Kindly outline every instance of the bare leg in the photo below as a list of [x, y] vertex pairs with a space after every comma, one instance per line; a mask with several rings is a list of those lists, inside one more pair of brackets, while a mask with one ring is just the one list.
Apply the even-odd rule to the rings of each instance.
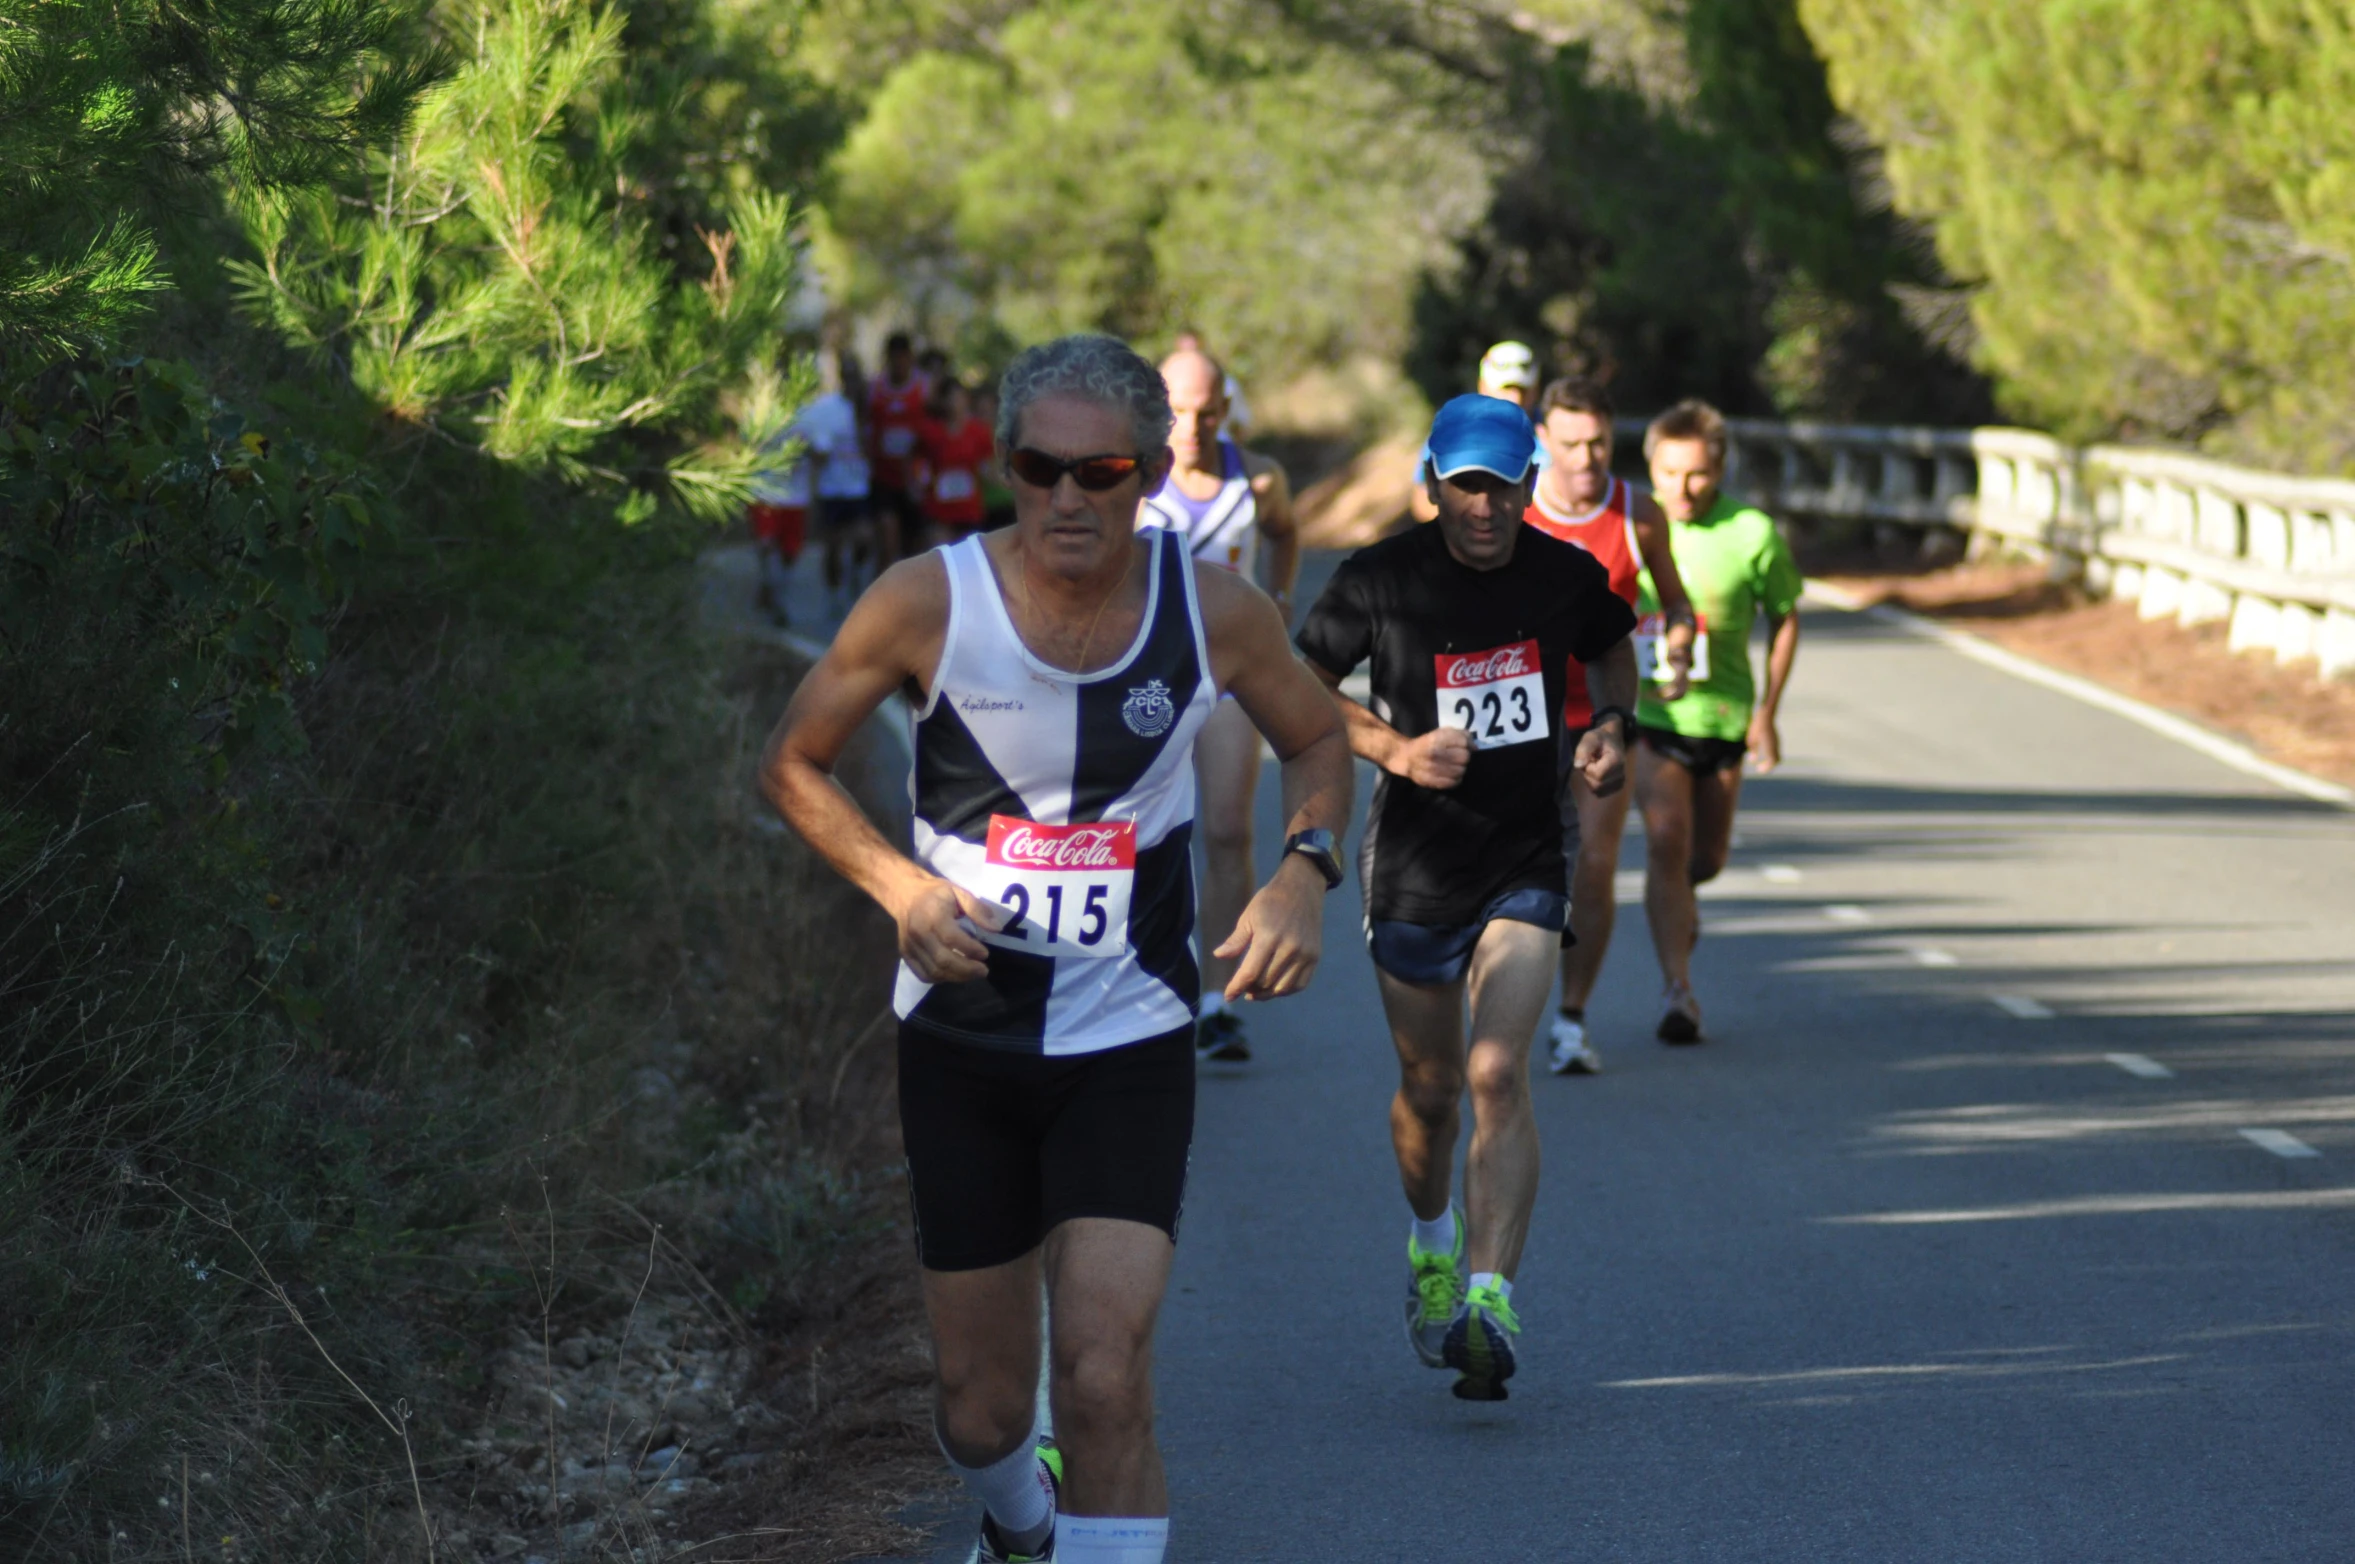
[[1471, 1017], [1467, 1078], [1474, 1106], [1475, 1130], [1466, 1158], [1467, 1266], [1471, 1273], [1496, 1272], [1510, 1279], [1518, 1268], [1539, 1183], [1540, 1144], [1530, 1096], [1529, 1050], [1551, 986], [1558, 933], [1532, 925], [1503, 920], [1490, 923], [1481, 935], [1468, 976]]
[[1713, 880], [1726, 865], [1743, 773], [1738, 765], [1713, 772], [1695, 775], [1692, 780], [1692, 823], [1690, 856], [1687, 871], [1690, 882], [1696, 886]]
[[[1394, 1146], [1408, 1202], [1418, 1217], [1434, 1221], [1447, 1211], [1462, 1092], [1471, 1086], [1476, 1126], [1466, 1168], [1467, 1258], [1470, 1269], [1511, 1275], [1519, 1260], [1538, 1181], [1539, 1145], [1528, 1089], [1528, 1052], [1551, 982], [1551, 955], [1559, 935], [1532, 925], [1499, 920], [1484, 930], [1465, 984], [1442, 987], [1415, 986], [1378, 972], [1383, 1001], [1401, 1064], [1401, 1085], [1391, 1112]], [[1472, 999], [1471, 1043], [1466, 1048], [1463, 1005], [1467, 989]]]
[[1203, 832], [1205, 864], [1199, 929], [1204, 995], [1223, 992], [1233, 973], [1234, 961], [1209, 954], [1231, 934], [1250, 898], [1254, 887], [1252, 811], [1261, 765], [1261, 737], [1237, 702], [1220, 701], [1196, 740], [1195, 757], [1200, 794], [1198, 817]]
[[986, 1467], [1010, 1454], [1033, 1429], [1040, 1353], [1039, 1328], [1040, 1253], [1036, 1250], [1010, 1263], [980, 1270], [922, 1273], [923, 1294], [932, 1334], [937, 1376], [935, 1422], [942, 1443], [954, 1461], [969, 1467]]
[[1078, 1218], [1060, 1224], [1049, 1236], [1046, 1247], [1052, 1339], [1051, 1403], [1066, 1470], [1062, 1509], [1071, 1515], [1153, 1517], [1169, 1513], [1163, 1466], [1155, 1441], [1152, 1369], [1153, 1337], [1174, 1254], [1170, 1237], [1149, 1224], [1105, 1218]]
[[1636, 750], [1636, 782], [1645, 825], [1647, 850], [1645, 897], [1647, 918], [1664, 981], [1671, 986], [1688, 982], [1697, 911], [1692, 877], [1694, 777], [1681, 763], [1664, 758], [1640, 742]]
[[1607, 798], [1597, 798], [1581, 781], [1572, 781], [1580, 822], [1581, 848], [1573, 870], [1572, 929], [1576, 943], [1561, 953], [1561, 1007], [1582, 1012], [1592, 995], [1615, 928], [1615, 878], [1625, 823], [1629, 812], [1630, 789], [1624, 788]]
[[1400, 1063], [1401, 1083], [1390, 1110], [1394, 1149], [1407, 1201], [1417, 1218], [1435, 1222], [1448, 1210], [1465, 1072], [1463, 1029], [1463, 985], [1427, 986], [1407, 983], [1377, 969], [1378, 986]]

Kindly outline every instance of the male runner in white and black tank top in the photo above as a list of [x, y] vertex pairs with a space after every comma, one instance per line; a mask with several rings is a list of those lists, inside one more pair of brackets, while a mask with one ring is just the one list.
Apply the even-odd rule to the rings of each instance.
[[[1360, 663], [1369, 663], [1369, 704], [1341, 698], [1354, 752], [1382, 768], [1360, 852], [1368, 940], [1402, 1077], [1389, 1114], [1394, 1148], [1412, 1216], [1406, 1330], [1424, 1364], [1457, 1370], [1457, 1396], [1503, 1400], [1520, 1325], [1510, 1297], [1538, 1187], [1538, 1138], [1529, 1097], [1529, 1052], [1567, 920], [1556, 737], [1568, 679], [1584, 680], [1596, 713], [1569, 761], [1599, 794], [1622, 787], [1636, 685], [1629, 639], [1636, 618], [1592, 555], [1524, 525], [1535, 448], [1530, 422], [1515, 404], [1470, 394], [1440, 408], [1425, 451], [1424, 480], [1438, 519], [1360, 550], [1341, 565], [1305, 619], [1296, 644], [1334, 690]], [[1452, 1161], [1467, 1086], [1476, 1122], [1466, 1160], [1464, 1217], [1451, 1205]]]
[[[1335, 703], [1291, 653], [1270, 600], [1232, 571], [1196, 564], [1173, 533], [1135, 530], [1136, 507], [1167, 470], [1168, 399], [1155, 369], [1110, 337], [1068, 337], [1027, 351], [1006, 371], [997, 435], [1017, 503], [1017, 524], [895, 566], [863, 597], [793, 699], [763, 761], [764, 790], [798, 831], [898, 922], [901, 1116], [938, 1377], [936, 1429], [953, 1467], [986, 1507], [978, 1558], [1038, 1558], [1051, 1545], [1060, 1564], [1155, 1564], [1167, 1537], [1167, 1493], [1152, 1433], [1151, 1337], [1171, 1263], [1192, 1128], [1197, 970], [1192, 945], [1192, 744], [1222, 692], [1231, 695], [1280, 756], [1290, 840], [1282, 865], [1244, 910], [1221, 953], [1235, 961], [1227, 996], [1268, 1000], [1301, 990], [1319, 959], [1323, 894], [1342, 875], [1333, 842], [1348, 813], [1352, 763]], [[832, 777], [832, 765], [865, 717], [901, 690], [917, 703], [913, 859], [889, 846]], [[1034, 1426], [1041, 1271], [1051, 1300], [1055, 1451], [1040, 1451]], [[1052, 1514], [1058, 1462], [1063, 1516]]]
[[[1227, 375], [1216, 361], [1197, 348], [1172, 353], [1160, 366], [1172, 402], [1172, 470], [1139, 510], [1139, 524], [1179, 533], [1195, 560], [1223, 567], [1263, 586], [1288, 622], [1300, 556], [1288, 480], [1279, 462], [1243, 449], [1224, 436]], [[1197, 1050], [1204, 1058], [1238, 1063], [1251, 1057], [1240, 1017], [1222, 995], [1231, 964], [1215, 954], [1252, 893], [1252, 808], [1260, 771], [1260, 735], [1234, 702], [1224, 700], [1213, 710], [1195, 746], [1204, 854], [1202, 909], [1204, 996], [1197, 1034]]]

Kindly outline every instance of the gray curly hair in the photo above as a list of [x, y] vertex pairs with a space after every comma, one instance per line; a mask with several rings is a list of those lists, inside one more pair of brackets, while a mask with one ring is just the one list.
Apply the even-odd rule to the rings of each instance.
[[1084, 333], [1061, 337], [1028, 348], [1015, 358], [1002, 376], [996, 437], [1003, 448], [1015, 447], [1022, 416], [1031, 404], [1047, 397], [1068, 396], [1123, 410], [1132, 422], [1138, 456], [1150, 458], [1166, 446], [1173, 422], [1166, 384], [1157, 368], [1119, 340], [1107, 335]]

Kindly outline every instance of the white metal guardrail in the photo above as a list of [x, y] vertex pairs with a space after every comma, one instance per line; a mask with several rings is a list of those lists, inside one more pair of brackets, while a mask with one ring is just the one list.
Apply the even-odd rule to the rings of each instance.
[[[2232, 649], [2268, 649], [2284, 662], [2314, 657], [2326, 678], [2355, 674], [2355, 481], [2299, 478], [2246, 469], [2178, 452], [2122, 446], [2075, 447], [2031, 431], [2002, 428], [1961, 430], [1729, 419], [1728, 488], [1777, 513], [1919, 527], [1948, 527], [2039, 551], [2094, 591], [2137, 602], [2143, 618], [2169, 617], [2187, 625], [2223, 621]], [[1642, 420], [1626, 420], [1621, 439], [1640, 438]]]

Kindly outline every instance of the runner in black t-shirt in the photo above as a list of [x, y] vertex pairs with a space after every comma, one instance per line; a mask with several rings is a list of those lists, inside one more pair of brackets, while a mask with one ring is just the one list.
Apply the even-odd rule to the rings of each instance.
[[[1511, 403], [1474, 394], [1440, 408], [1425, 453], [1425, 484], [1438, 520], [1355, 553], [1336, 573], [1296, 638], [1307, 659], [1332, 687], [1370, 658], [1372, 707], [1340, 698], [1355, 753], [1381, 768], [1360, 858], [1370, 946], [1403, 1077], [1390, 1122], [1413, 1221], [1407, 1331], [1424, 1363], [1458, 1370], [1457, 1396], [1502, 1400], [1519, 1326], [1509, 1300], [1537, 1188], [1538, 1140], [1529, 1100], [1529, 1055], [1567, 920], [1556, 726], [1568, 677], [1584, 677], [1597, 715], [1571, 762], [1598, 796], [1621, 787], [1636, 688], [1631, 613], [1591, 554], [1522, 525], [1535, 444], [1527, 418]], [[1468, 1221], [1460, 1221], [1449, 1197], [1460, 1100], [1469, 1083], [1476, 1120], [1465, 1176]]]

